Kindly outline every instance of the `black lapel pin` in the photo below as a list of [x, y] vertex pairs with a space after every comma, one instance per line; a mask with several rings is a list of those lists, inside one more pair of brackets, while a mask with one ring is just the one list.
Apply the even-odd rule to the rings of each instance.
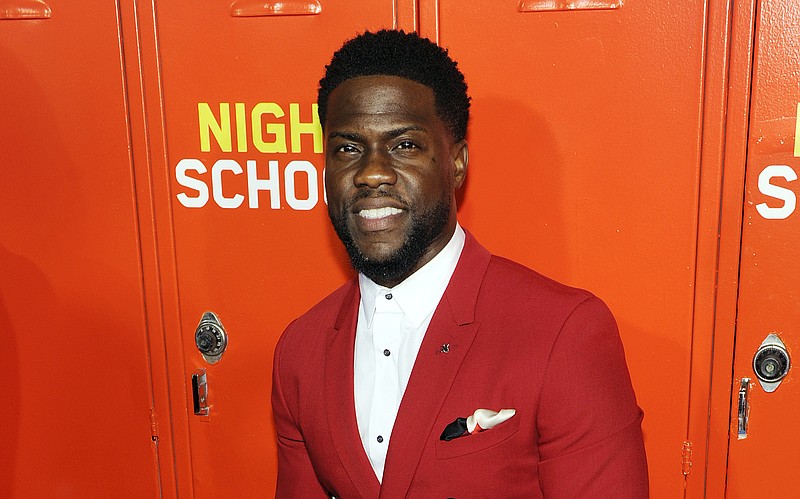
[[441, 345], [440, 352], [443, 353], [447, 354], [450, 350], [450, 344], [448, 343]]

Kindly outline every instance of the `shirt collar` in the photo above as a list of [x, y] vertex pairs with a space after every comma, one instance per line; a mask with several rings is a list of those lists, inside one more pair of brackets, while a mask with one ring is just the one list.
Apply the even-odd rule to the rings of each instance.
[[426, 318], [431, 315], [438, 305], [458, 262], [464, 246], [465, 238], [464, 231], [457, 222], [453, 236], [444, 248], [427, 263], [410, 276], [393, 288], [387, 288], [377, 284], [363, 274], [359, 274], [359, 282], [361, 298], [361, 305], [367, 320], [367, 327], [371, 327], [372, 321], [376, 308], [376, 300], [391, 292], [392, 298], [415, 328], [420, 328]]

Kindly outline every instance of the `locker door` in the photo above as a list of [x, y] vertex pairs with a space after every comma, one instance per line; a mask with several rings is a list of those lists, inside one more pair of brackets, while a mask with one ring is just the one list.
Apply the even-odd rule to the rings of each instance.
[[[173, 405], [174, 424], [179, 428], [188, 424], [194, 498], [272, 496], [276, 474], [276, 454], [270, 402], [272, 356], [275, 343], [288, 323], [346, 280], [351, 271], [333, 230], [329, 228], [322, 184], [323, 164], [321, 133], [314, 121], [317, 83], [331, 54], [343, 41], [361, 31], [396, 25], [398, 17], [406, 16], [413, 29], [413, 2], [383, 1], [336, 2], [322, 1], [247, 1], [206, 3], [188, 8], [184, 2], [156, 2], [167, 150], [165, 170], [156, 176], [169, 181], [169, 213], [160, 212], [159, 224], [172, 226], [174, 261], [163, 254], [162, 265], [174, 268], [175, 280], [164, 282], [179, 298], [177, 323], [168, 327], [168, 349], [175, 337], [180, 336], [179, 347], [168, 351], [173, 365], [179, 363], [185, 391]], [[196, 328], [206, 310], [215, 313], [227, 333], [228, 347], [213, 365], [202, 356], [195, 343]], [[195, 414], [192, 375], [206, 381], [208, 410]]]
[[[800, 407], [800, 390], [796, 375], [800, 354], [800, 217], [796, 209], [796, 199], [800, 189], [797, 179], [800, 168], [800, 107], [800, 10], [794, 0], [762, 0], [758, 5], [750, 112], [740, 266], [740, 275], [734, 369], [735, 380], [732, 403], [727, 482], [727, 498], [763, 497], [797, 497], [800, 481], [796, 472], [800, 464], [800, 430], [796, 421]], [[783, 342], [793, 364], [780, 385], [761, 385], [754, 370], [754, 357], [769, 334], [774, 334]], [[740, 406], [742, 415], [747, 418], [746, 425], [740, 429]], [[768, 351], [762, 360], [770, 363]]]
[[151, 431], [152, 395], [148, 338], [132, 158], [129, 151], [131, 132], [123, 68], [118, 3], [101, 0], [76, 2], [27, 2], [3, 0], [0, 4], [0, 308], [0, 498], [159, 498], [157, 443]]
[[[434, 1], [421, 1], [421, 26], [425, 35], [438, 38], [449, 49], [466, 75], [473, 101], [470, 142], [470, 173], [458, 216], [494, 253], [508, 256], [561, 281], [592, 290], [608, 303], [618, 320], [637, 397], [645, 413], [644, 428], [653, 497], [682, 497], [685, 484], [681, 458], [687, 433], [698, 232], [705, 17], [704, 2], [679, 0], [654, 2]], [[605, 7], [596, 10], [570, 9], [578, 4]]]

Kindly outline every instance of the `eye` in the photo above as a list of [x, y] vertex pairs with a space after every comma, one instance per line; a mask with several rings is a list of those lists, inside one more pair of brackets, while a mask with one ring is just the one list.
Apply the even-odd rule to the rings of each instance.
[[418, 149], [418, 145], [414, 142], [410, 140], [402, 140], [394, 147], [397, 149], [405, 150]]
[[357, 148], [352, 144], [346, 143], [348, 144], [343, 144], [335, 147], [334, 150], [335, 153], [350, 154], [355, 154], [359, 152]]

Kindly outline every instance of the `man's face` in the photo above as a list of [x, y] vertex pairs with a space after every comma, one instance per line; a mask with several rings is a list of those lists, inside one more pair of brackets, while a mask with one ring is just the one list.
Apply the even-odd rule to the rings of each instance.
[[325, 182], [331, 221], [348, 252], [355, 268], [379, 284], [390, 287], [396, 285], [430, 260], [447, 244], [454, 230], [456, 221], [455, 191], [462, 185], [466, 172], [467, 150], [465, 141], [454, 143], [451, 135], [436, 113], [432, 89], [421, 84], [396, 76], [364, 76], [345, 81], [330, 94], [325, 126], [326, 152]]

